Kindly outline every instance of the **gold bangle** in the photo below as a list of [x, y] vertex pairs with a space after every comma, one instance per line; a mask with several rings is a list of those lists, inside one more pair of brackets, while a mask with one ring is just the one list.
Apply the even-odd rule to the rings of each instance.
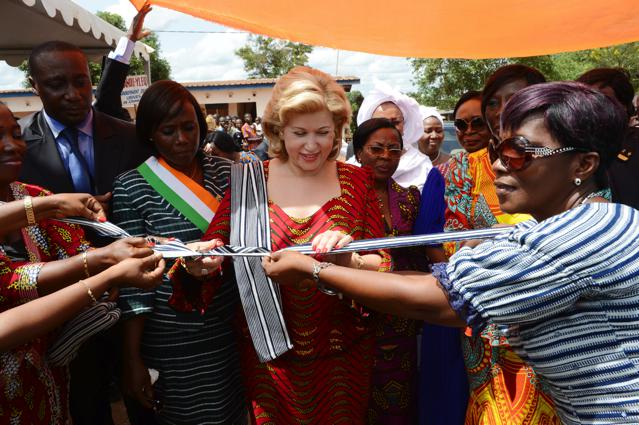
[[82, 258], [84, 271], [87, 278], [91, 277], [91, 276], [88, 264], [88, 251], [84, 251], [82, 254]]
[[28, 226], [32, 226], [36, 224], [35, 215], [33, 208], [32, 197], [30, 196], [25, 196], [23, 200], [27, 221]]
[[80, 280], [79, 283], [80, 283], [86, 288], [88, 296], [89, 296], [94, 304], [97, 303], [97, 300], [94, 295], [91, 289], [88, 285], [84, 280]]

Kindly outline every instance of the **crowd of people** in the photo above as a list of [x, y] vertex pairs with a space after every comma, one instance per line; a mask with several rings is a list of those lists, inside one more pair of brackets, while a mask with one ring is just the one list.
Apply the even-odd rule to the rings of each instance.
[[[133, 123], [122, 120], [119, 97], [133, 42], [141, 36], [146, 5], [135, 18], [128, 36], [107, 59], [94, 104], [87, 60], [79, 48], [56, 40], [34, 48], [29, 59], [30, 83], [44, 104], [42, 110], [18, 122], [6, 105], [0, 104], [0, 371], [0, 424], [113, 424], [109, 400], [120, 390], [131, 424], [425, 424], [506, 425], [639, 423], [639, 327], [636, 318], [639, 289], [639, 195], [634, 90], [625, 70], [604, 68], [588, 71], [575, 82], [548, 82], [538, 70], [522, 65], [505, 65], [488, 77], [481, 91], [469, 90], [461, 96], [452, 113], [460, 150], [443, 153], [444, 119], [440, 113], [381, 83], [363, 99], [351, 143], [345, 146], [344, 133], [353, 116], [345, 91], [329, 74], [307, 67], [297, 67], [278, 79], [261, 118], [206, 115], [191, 93], [177, 81], [155, 81], [141, 97]], [[495, 227], [509, 227], [493, 239], [387, 249], [372, 245], [360, 252], [331, 252], [355, 241]], [[271, 253], [261, 257], [198, 256], [166, 260], [152, 248], [173, 238], [185, 242], [191, 250], [205, 252], [224, 245], [266, 248]], [[115, 241], [64, 219], [69, 216], [114, 223], [130, 236]], [[316, 255], [304, 255], [283, 249], [309, 242]]]

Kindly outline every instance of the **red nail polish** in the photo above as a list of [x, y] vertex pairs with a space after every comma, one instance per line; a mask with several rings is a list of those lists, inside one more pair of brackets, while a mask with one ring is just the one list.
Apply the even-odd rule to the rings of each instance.
[[98, 220], [100, 222], [105, 222], [107, 221], [106, 217], [99, 217]]

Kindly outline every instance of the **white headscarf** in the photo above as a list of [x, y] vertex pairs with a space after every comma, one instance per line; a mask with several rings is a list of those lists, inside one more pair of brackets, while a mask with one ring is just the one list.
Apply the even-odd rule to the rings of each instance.
[[[397, 170], [392, 176], [395, 181], [402, 186], [407, 187], [412, 185], [416, 186], [421, 190], [432, 167], [431, 159], [419, 151], [418, 144], [424, 130], [418, 103], [413, 99], [392, 88], [391, 86], [384, 82], [377, 81], [374, 88], [365, 97], [358, 113], [357, 120], [358, 125], [371, 118], [376, 109], [385, 102], [391, 102], [397, 106], [402, 113], [404, 120], [403, 142], [405, 151], [400, 160]], [[348, 162], [353, 164], [360, 165], [353, 156]]]
[[435, 107], [429, 107], [421, 105], [419, 105], [419, 109], [421, 116], [422, 122], [422, 124], [425, 119], [430, 117], [434, 117], [439, 120], [442, 126], [444, 125], [444, 121], [443, 117], [438, 111]]

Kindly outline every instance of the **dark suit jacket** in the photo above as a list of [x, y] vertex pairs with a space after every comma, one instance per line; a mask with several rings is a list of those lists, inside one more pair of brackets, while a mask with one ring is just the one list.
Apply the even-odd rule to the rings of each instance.
[[130, 117], [125, 116], [122, 109], [121, 94], [123, 90], [129, 69], [129, 65], [104, 56], [102, 64], [102, 71], [100, 81], [95, 93], [94, 109], [116, 118], [128, 120], [130, 121]]
[[[136, 167], [151, 154], [150, 148], [137, 141], [134, 125], [114, 118], [94, 110], [93, 123], [93, 136], [95, 171], [95, 181], [97, 188], [97, 194], [103, 194], [111, 191], [115, 177], [124, 172]], [[20, 181], [41, 186], [50, 190], [55, 193], [75, 192], [72, 180], [66, 169], [59, 153], [52, 133], [41, 111], [24, 118], [20, 121], [24, 139], [27, 145], [27, 150], [20, 177]]]

